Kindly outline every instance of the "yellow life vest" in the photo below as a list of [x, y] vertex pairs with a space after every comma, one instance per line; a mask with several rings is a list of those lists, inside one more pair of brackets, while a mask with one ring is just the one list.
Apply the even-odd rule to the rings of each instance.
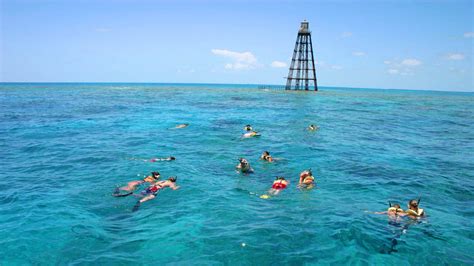
[[405, 212], [410, 215], [419, 216], [420, 216], [424, 213], [423, 209], [420, 209], [419, 207], [418, 212], [415, 211], [411, 209], [406, 210]]
[[152, 182], [156, 180], [152, 177], [150, 176], [149, 176], [145, 178], [144, 181], [147, 182]]

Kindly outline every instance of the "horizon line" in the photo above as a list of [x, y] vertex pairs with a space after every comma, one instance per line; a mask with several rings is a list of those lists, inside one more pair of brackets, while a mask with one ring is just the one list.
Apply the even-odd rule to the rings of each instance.
[[[259, 86], [278, 86], [283, 87], [286, 85], [280, 84], [252, 83], [215, 83], [211, 82], [205, 83], [197, 82], [199, 83], [187, 82], [131, 82], [117, 81], [111, 82], [99, 81], [101, 82], [87, 81], [84, 82], [80, 81], [7, 81], [9, 82], [0, 81], [0, 84], [169, 84], [192, 85], [236, 85]], [[318, 88], [325, 88], [348, 89], [358, 89], [381, 90], [389, 90], [412, 91], [421, 91], [444, 92], [469, 93], [474, 93], [474, 90], [454, 90], [432, 89], [416, 89], [394, 88], [387, 88], [365, 87], [352, 87], [334, 86], [330, 86], [318, 85]]]

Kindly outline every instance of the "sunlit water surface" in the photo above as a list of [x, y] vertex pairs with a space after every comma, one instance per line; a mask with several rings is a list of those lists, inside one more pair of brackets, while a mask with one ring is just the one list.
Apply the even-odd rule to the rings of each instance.
[[[249, 265], [359, 263], [404, 265], [418, 263], [428, 265], [439, 264], [472, 265], [474, 261], [474, 165], [474, 95], [470, 93], [425, 92], [324, 88], [318, 93], [291, 92], [258, 89], [254, 86], [223, 85], [135, 84], [0, 84], [0, 261], [6, 264], [107, 264], [162, 265], [166, 263], [189, 264], [238, 264]], [[137, 212], [131, 212], [137, 197], [115, 198], [111, 196], [113, 188], [155, 170], [161, 171], [163, 177], [178, 175], [179, 190], [163, 190], [154, 200], [144, 203]], [[418, 196], [429, 217], [421, 221], [403, 220], [398, 224], [389, 223], [387, 216], [370, 214], [364, 211], [384, 211], [389, 200], [399, 201], [404, 209], [408, 200]], [[266, 200], [258, 198], [270, 187], [275, 175], [283, 175], [291, 180], [290, 186], [278, 196]], [[317, 179], [317, 189], [302, 191], [296, 187], [299, 172], [311, 167]], [[248, 176], [235, 173], [238, 157], [246, 157], [256, 171]], [[263, 135], [259, 138], [240, 139], [245, 124], [250, 124]], [[166, 157], [171, 155], [178, 159], [173, 162], [147, 162], [130, 158]], [[257, 160], [265, 149], [281, 160], [271, 164]], [[317, 124], [322, 129], [313, 133], [303, 130], [310, 124]], [[189, 128], [169, 129], [181, 123], [190, 123]]]

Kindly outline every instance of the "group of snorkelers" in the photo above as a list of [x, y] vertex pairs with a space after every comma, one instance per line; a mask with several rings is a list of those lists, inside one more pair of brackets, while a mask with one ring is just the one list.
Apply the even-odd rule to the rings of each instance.
[[[159, 172], [153, 172], [141, 180], [136, 180], [128, 182], [126, 186], [119, 187], [114, 191], [113, 196], [118, 197], [124, 197], [134, 195], [140, 198], [132, 209], [136, 212], [142, 203], [155, 198], [159, 191], [167, 187], [175, 190], [179, 188], [176, 184], [177, 176], [172, 176], [165, 180], [159, 180], [161, 176]], [[396, 204], [389, 203], [390, 205], [386, 212], [375, 212], [375, 214], [387, 214], [390, 216], [400, 216], [421, 217], [425, 216], [424, 210], [419, 207], [420, 199], [408, 201], [408, 210], [401, 209], [400, 204]], [[271, 197], [268, 195], [277, 195], [289, 186], [290, 181], [282, 176], [277, 176], [267, 194], [260, 196], [265, 199]], [[311, 168], [300, 173], [298, 184], [298, 188], [310, 189], [315, 186], [315, 180]], [[239, 163], [236, 167], [237, 170], [245, 174], [253, 173], [254, 171], [247, 159], [243, 158], [239, 158]], [[260, 136], [258, 132], [253, 130], [252, 125], [247, 125], [243, 128], [246, 132], [243, 137]], [[271, 163], [277, 159], [272, 157], [269, 151], [264, 151], [260, 157], [261, 160]], [[176, 158], [172, 156], [165, 158], [160, 158], [144, 159], [144, 161], [156, 162], [161, 161], [174, 161]], [[313, 131], [320, 129], [314, 125], [310, 125], [306, 130]], [[137, 195], [135, 192], [141, 185], [145, 185], [145, 188], [141, 190]], [[181, 124], [175, 128], [185, 128], [190, 124]]]
[[[286, 189], [290, 182], [285, 177], [281, 176], [277, 176], [267, 194], [260, 196], [265, 199], [270, 197], [268, 195], [275, 195], [279, 194], [282, 190]], [[315, 179], [313, 176], [311, 169], [301, 172], [298, 184], [298, 188], [304, 188], [309, 189], [315, 187]], [[254, 171], [247, 159], [243, 158], [239, 158], [239, 163], [236, 167], [237, 170], [245, 174], [253, 173]], [[245, 138], [260, 136], [260, 134], [256, 131], [254, 131], [251, 125], [247, 124], [244, 128], [245, 133], [241, 137]], [[261, 160], [268, 162], [273, 162], [276, 160], [271, 156], [269, 151], [264, 151], [260, 157]], [[314, 131], [320, 128], [312, 124], [306, 129], [310, 131]]]
[[[313, 177], [312, 170], [311, 169], [301, 172], [300, 175], [298, 185], [299, 188], [304, 188], [309, 189], [315, 187], [315, 178]], [[271, 195], [276, 195], [278, 194], [289, 185], [289, 181], [282, 176], [277, 176], [273, 182], [272, 186], [267, 193]], [[254, 171], [247, 159], [243, 158], [239, 158], [239, 163], [236, 167], [237, 170], [245, 174], [253, 173]], [[248, 124], [244, 128], [245, 133], [243, 135], [244, 139], [246, 137], [261, 136], [258, 132], [253, 130], [252, 126]], [[273, 162], [276, 160], [271, 156], [269, 151], [264, 151], [260, 157], [261, 160], [268, 162]], [[312, 124], [306, 130], [313, 131], [317, 130], [320, 128]], [[268, 195], [262, 195], [261, 198], [268, 198]]]
[[[141, 180], [136, 180], [128, 182], [126, 186], [118, 187], [115, 190], [112, 195], [115, 197], [125, 197], [133, 195], [140, 198], [133, 207], [132, 211], [137, 211], [142, 203], [155, 198], [158, 192], [163, 189], [167, 187], [176, 190], [180, 187], [176, 185], [177, 176], [172, 176], [165, 180], [159, 180], [161, 176], [159, 172], [153, 172], [148, 176]], [[148, 159], [130, 158], [133, 160], [141, 160], [147, 162], [174, 161], [177, 158], [171, 156], [164, 158], [154, 158]], [[190, 125], [186, 123], [178, 125], [171, 129], [180, 129], [185, 128]], [[139, 193], [135, 194], [135, 192], [138, 188], [145, 186]]]
[[[287, 188], [290, 182], [289, 180], [282, 176], [277, 176], [273, 182], [273, 183], [267, 194], [262, 195], [261, 198], [266, 199], [270, 197], [269, 195], [277, 195], [283, 190]], [[309, 189], [313, 188], [315, 185], [315, 180], [311, 168], [300, 173], [298, 184], [298, 188]], [[235, 169], [245, 174], [253, 173], [254, 171], [247, 159], [243, 158], [238, 158], [239, 162]], [[274, 158], [270, 154], [268, 151], [264, 151], [260, 157], [260, 159], [269, 162], [273, 162]]]

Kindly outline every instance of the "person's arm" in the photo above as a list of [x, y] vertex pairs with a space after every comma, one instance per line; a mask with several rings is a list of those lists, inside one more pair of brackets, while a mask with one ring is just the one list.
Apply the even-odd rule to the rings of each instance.
[[236, 166], [237, 169], [241, 169], [242, 167], [240, 163]]
[[176, 190], [180, 188], [178, 185], [177, 187], [175, 183], [173, 183], [169, 185], [170, 188], [174, 190]]
[[375, 214], [388, 214], [388, 211], [384, 211], [382, 212], [372, 212]]

